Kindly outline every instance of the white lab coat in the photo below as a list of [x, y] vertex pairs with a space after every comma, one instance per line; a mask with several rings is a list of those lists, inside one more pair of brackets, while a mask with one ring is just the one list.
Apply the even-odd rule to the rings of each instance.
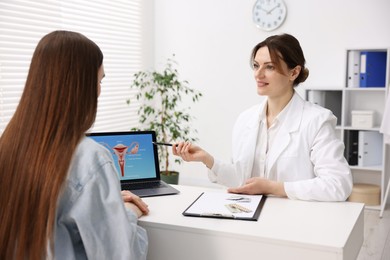
[[[282, 124], [268, 153], [269, 164], [266, 174], [271, 179], [284, 182], [284, 188], [289, 198], [294, 199], [322, 201], [345, 201], [352, 191], [352, 175], [348, 164], [344, 156], [344, 143], [335, 135], [336, 118], [331, 111], [303, 100], [296, 92], [286, 113], [285, 120]], [[229, 187], [236, 187], [244, 184], [247, 179], [251, 177], [261, 114], [268, 101], [264, 101], [261, 105], [257, 105], [245, 111], [239, 116], [233, 129], [232, 144], [233, 151], [232, 156], [232, 163], [225, 163], [217, 159], [209, 173], [210, 180]]]

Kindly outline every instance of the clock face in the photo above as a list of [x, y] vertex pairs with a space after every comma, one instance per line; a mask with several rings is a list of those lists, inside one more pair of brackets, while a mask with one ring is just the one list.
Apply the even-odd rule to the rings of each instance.
[[257, 0], [253, 8], [253, 20], [257, 27], [263, 30], [267, 31], [271, 31], [281, 26], [285, 19], [287, 14], [287, 9], [285, 3], [281, 0]]

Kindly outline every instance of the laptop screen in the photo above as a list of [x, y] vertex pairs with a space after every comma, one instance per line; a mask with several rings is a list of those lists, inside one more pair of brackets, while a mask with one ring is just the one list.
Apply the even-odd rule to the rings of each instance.
[[132, 180], [154, 180], [159, 179], [159, 169], [157, 149], [155, 145], [151, 142], [156, 142], [155, 131], [130, 131], [128, 132], [90, 133], [86, 135], [91, 138], [108, 149], [113, 154], [114, 163], [121, 181]]

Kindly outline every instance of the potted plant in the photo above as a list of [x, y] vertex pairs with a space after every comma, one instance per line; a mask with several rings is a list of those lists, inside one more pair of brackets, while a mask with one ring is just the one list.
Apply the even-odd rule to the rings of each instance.
[[[138, 110], [139, 120], [141, 128], [134, 128], [131, 130], [155, 130], [158, 142], [165, 143], [174, 143], [180, 141], [187, 140], [193, 142], [198, 140], [194, 135], [198, 132], [190, 126], [193, 118], [189, 112], [190, 107], [183, 107], [183, 98], [187, 98], [194, 103], [197, 102], [202, 95], [199, 91], [193, 89], [188, 86], [188, 81], [179, 79], [179, 75], [177, 70], [174, 65], [178, 65], [173, 58], [168, 58], [165, 68], [161, 72], [157, 71], [140, 71], [134, 74], [134, 79], [130, 87], [138, 90], [137, 94], [133, 97], [127, 100], [128, 105], [132, 102], [132, 98], [142, 102]], [[160, 178], [168, 183], [174, 184], [178, 184], [179, 173], [170, 169], [169, 146], [163, 146], [159, 145], [158, 149], [160, 161]], [[175, 162], [179, 164], [183, 161], [179, 158], [175, 158]]]

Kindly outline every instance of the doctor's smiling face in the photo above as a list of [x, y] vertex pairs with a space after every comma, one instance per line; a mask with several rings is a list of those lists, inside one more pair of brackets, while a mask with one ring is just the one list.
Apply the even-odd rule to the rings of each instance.
[[291, 96], [293, 92], [293, 88], [307, 79], [309, 72], [305, 65], [305, 58], [299, 42], [296, 38], [288, 34], [270, 36], [253, 48], [250, 61], [251, 66], [254, 71], [254, 77], [256, 81], [258, 94], [267, 96], [270, 98], [276, 98]]
[[267, 46], [265, 46], [258, 49], [253, 60], [252, 66], [254, 71], [254, 76], [257, 86], [257, 91], [259, 95], [263, 95], [267, 96], [271, 98], [275, 98], [280, 97], [286, 95], [291, 95], [293, 91], [293, 84], [295, 79], [300, 71], [300, 67], [298, 66], [293, 69], [289, 69], [286, 63], [280, 58], [276, 61], [271, 58], [269, 50]]

